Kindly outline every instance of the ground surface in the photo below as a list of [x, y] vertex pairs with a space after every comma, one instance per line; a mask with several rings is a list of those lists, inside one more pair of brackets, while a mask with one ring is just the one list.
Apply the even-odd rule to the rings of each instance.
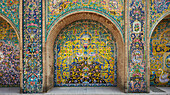
[[[140, 95], [138, 94], [142, 95], [146, 94], [153, 95], [170, 95], [170, 87], [159, 87], [157, 88], [161, 90], [158, 92], [153, 92], [151, 89], [150, 93], [125, 93], [121, 92], [118, 88], [114, 87], [57, 87], [55, 88], [54, 88], [50, 90], [46, 93], [41, 93], [37, 94], [36, 95], [42, 95], [40, 94], [45, 95], [120, 95], [121, 93], [121, 95], [125, 94], [123, 95], [127, 94], [132, 95], [130, 94], [136, 95]], [[12, 87], [10, 88], [0, 88], [0, 95], [22, 95], [19, 92], [19, 88], [15, 88], [17, 87], [13, 88]], [[34, 95], [36, 94], [32, 94], [29, 94], [32, 95]], [[163, 91], [165, 92], [162, 92]]]

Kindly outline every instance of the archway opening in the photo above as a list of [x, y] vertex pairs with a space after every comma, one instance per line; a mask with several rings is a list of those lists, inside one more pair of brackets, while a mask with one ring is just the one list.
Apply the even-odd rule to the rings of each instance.
[[[60, 36], [61, 38], [60, 34], [66, 26], [68, 26], [73, 23], [77, 23], [82, 20], [87, 20], [86, 22], [87, 24], [89, 19], [90, 20], [101, 24], [104, 26], [102, 32], [105, 31], [106, 35], [107, 34], [106, 38], [115, 38], [111, 41], [113, 42], [117, 45], [113, 47], [117, 48], [112, 50], [116, 50], [117, 50], [117, 54], [111, 54], [114, 56], [113, 58], [117, 58], [117, 67], [118, 68], [113, 70], [117, 70], [117, 82], [116, 81], [111, 83], [112, 86], [116, 86], [116, 82], [117, 84], [117, 86], [122, 90], [124, 90], [124, 77], [125, 79], [124, 73], [125, 69], [124, 64], [124, 46], [123, 37], [121, 34], [121, 33], [114, 23], [106, 17], [96, 13], [86, 12], [76, 12], [76, 13], [68, 15], [56, 23], [51, 30], [48, 35], [46, 43], [46, 67], [45, 65], [46, 72], [45, 77], [46, 75], [46, 80], [45, 80], [47, 84], [45, 84], [47, 88], [46, 89], [48, 90], [53, 87], [58, 85], [55, 84], [55, 79], [58, 78], [54, 76], [55, 70], [54, 62], [55, 63], [57, 63], [57, 60], [53, 60], [57, 58], [55, 55], [54, 49], [59, 49], [58, 45], [55, 42], [57, 38], [58, 40]], [[93, 48], [95, 48], [98, 41], [97, 40], [101, 40], [96, 37], [96, 43], [92, 42], [92, 39], [88, 39], [93, 36], [91, 35], [94, 33], [88, 32], [86, 31], [88, 30], [83, 30], [83, 27], [80, 27], [79, 31], [83, 33], [75, 33], [77, 34], [71, 36], [74, 36], [79, 37], [79, 44], [78, 49], [81, 46], [82, 49], [76, 51], [79, 52], [83, 52], [80, 50], [87, 51], [87, 47], [91, 44], [90, 47], [94, 43]], [[88, 53], [90, 52], [85, 52], [84, 55], [84, 57], [78, 59], [81, 60], [83, 60], [78, 62], [76, 58], [68, 57], [62, 61], [65, 61], [75, 60], [75, 63], [77, 65], [82, 62], [86, 63], [85, 61], [88, 59], [89, 55], [95, 55], [95, 53], [94, 52]], [[84, 79], [87, 79], [87, 80], [83, 81], [84, 83], [88, 83], [88, 75], [87, 74], [88, 70], [90, 71], [91, 68], [88, 68], [93, 65], [89, 65], [87, 66], [83, 66], [85, 67], [82, 72], [85, 72], [80, 75], [82, 78], [84, 75]], [[108, 61], [101, 58], [98, 62], [97, 60], [99, 59], [100, 56], [98, 56], [98, 59], [94, 60], [94, 65], [97, 65], [98, 63], [98, 67], [104, 68], [99, 64], [100, 60], [101, 60], [106, 63], [108, 62]], [[103, 74], [95, 75], [95, 77], [97, 77], [101, 79], [102, 81], [102, 75], [106, 75], [108, 73], [104, 73], [102, 70]], [[112, 75], [113, 78], [109, 78], [109, 79], [114, 80], [115, 76], [114, 74], [116, 74], [112, 72]], [[65, 30], [67, 31], [62, 34], [64, 35], [68, 35], [64, 33], [69, 33], [69, 31]], [[59, 46], [64, 46], [68, 47], [65, 45], [61, 43], [63, 42], [58, 42], [62, 45]], [[75, 56], [81, 56], [81, 54], [79, 55], [79, 53], [75, 54], [74, 52]], [[68, 41], [67, 44], [71, 44], [74, 42]], [[70, 51], [63, 51], [66, 49], [63, 49], [62, 53], [68, 52]], [[89, 31], [94, 28], [92, 26], [91, 29], [89, 27], [88, 31]], [[102, 50], [101, 52], [107, 52], [106, 50]], [[73, 65], [74, 61], [72, 62], [69, 63]], [[67, 72], [69, 73], [68, 75], [70, 78], [70, 72]], [[69, 38], [71, 37], [65, 37], [65, 39]], [[69, 54], [67, 55], [62, 55], [65, 56], [69, 56]], [[88, 25], [83, 26], [86, 27], [88, 27]], [[100, 29], [100, 26], [96, 26]], [[84, 41], [82, 44], [81, 41], [84, 40]], [[83, 44], [86, 44], [86, 46], [83, 46]], [[112, 62], [115, 63], [111, 65], [115, 65], [116, 63]], [[67, 73], [65, 73], [63, 74], [67, 75]], [[95, 69], [94, 72], [97, 72]], [[87, 63], [89, 62], [91, 61], [87, 61]], [[76, 80], [74, 81], [78, 81], [80, 80]], [[97, 80], [93, 80], [91, 81], [95, 81]], [[59, 53], [58, 51], [56, 54]], [[66, 64], [65, 67], [67, 68]], [[103, 34], [100, 35], [103, 36]], [[95, 51], [96, 53], [97, 51], [97, 50]], [[115, 62], [116, 59], [114, 59]], [[81, 65], [80, 68], [82, 68]], [[102, 72], [99, 70], [98, 70], [98, 71]], [[93, 79], [91, 78], [89, 78], [89, 79]], [[61, 83], [60, 81], [59, 85]], [[95, 32], [98, 33], [100, 32]], [[113, 52], [116, 53], [115, 51]], [[113, 67], [115, 66], [110, 66]], [[79, 74], [81, 73], [76, 73]], [[91, 76], [93, 75], [92, 73]], [[109, 32], [110, 30], [110, 34]]]
[[151, 37], [150, 38], [150, 85], [153, 86], [159, 87], [162, 86], [170, 86], [170, 15], [164, 17], [157, 25], [152, 33]]
[[20, 83], [20, 58], [19, 45], [19, 41], [18, 41], [19, 39], [16, 32], [12, 26], [4, 19], [1, 16], [0, 19], [0, 87], [19, 87]]

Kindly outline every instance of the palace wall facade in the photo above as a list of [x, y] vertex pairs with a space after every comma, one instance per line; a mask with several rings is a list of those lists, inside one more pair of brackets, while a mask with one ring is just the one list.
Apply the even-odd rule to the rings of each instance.
[[122, 91], [131, 93], [140, 92], [142, 93], [150, 91], [150, 86], [170, 86], [170, 22], [170, 0], [0, 0], [0, 28], [1, 32], [0, 41], [0, 78], [0, 87], [7, 87], [16, 86], [20, 87], [21, 93], [40, 93], [45, 92], [54, 87], [106, 87], [110, 86], [119, 87]]

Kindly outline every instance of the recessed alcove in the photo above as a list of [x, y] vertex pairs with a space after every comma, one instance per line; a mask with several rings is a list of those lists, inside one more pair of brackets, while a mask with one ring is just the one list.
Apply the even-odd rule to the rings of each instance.
[[[69, 15], [65, 17], [56, 23], [51, 30], [48, 35], [46, 43], [46, 74], [47, 80], [46, 78], [47, 84], [46, 83], [47, 90], [48, 90], [54, 87], [55, 84], [54, 79], [55, 76], [54, 75], [55, 68], [54, 63], [54, 51], [55, 41], [57, 38], [60, 32], [65, 27], [72, 23], [77, 22], [81, 24], [80, 21], [81, 20], [92, 20], [90, 21], [101, 23], [109, 31], [111, 31], [107, 33], [111, 33], [108, 35], [113, 35], [114, 41], [115, 45], [116, 43], [117, 53], [116, 55], [117, 59], [117, 75], [115, 80], [117, 81], [116, 86], [122, 90], [123, 92], [124, 86], [124, 53], [123, 55], [124, 47], [123, 36], [120, 31], [115, 24], [115, 22], [113, 22], [107, 18], [97, 13], [89, 12], [76, 12], [74, 13]], [[100, 86], [106, 87], [105, 83], [104, 85], [102, 85]], [[87, 85], [88, 84], [85, 84], [85, 88]], [[82, 34], [78, 34], [76, 35], [80, 35]], [[65, 85], [69, 85], [69, 82], [68, 84]], [[94, 84], [94, 85], [98, 86], [95, 84]], [[86, 30], [81, 30], [84, 31]], [[107, 30], [102, 30], [105, 31]], [[103, 35], [102, 33], [101, 36]], [[78, 22], [79, 20], [80, 22]]]

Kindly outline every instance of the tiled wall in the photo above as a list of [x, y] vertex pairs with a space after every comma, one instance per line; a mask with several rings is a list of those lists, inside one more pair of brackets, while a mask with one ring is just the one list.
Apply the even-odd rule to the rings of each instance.
[[62, 17], [74, 12], [84, 11], [88, 11], [95, 12], [101, 14], [102, 14], [111, 18], [115, 20], [116, 23], [118, 23], [118, 25], [123, 31], [124, 21], [124, 17], [123, 19], [124, 11], [124, 0], [47, 0], [47, 8], [46, 23], [47, 29], [46, 34], [48, 35], [49, 30], [53, 27], [57, 20], [62, 19]]
[[10, 24], [2, 18], [0, 16], [0, 87], [18, 86], [19, 86], [20, 82], [19, 71], [20, 73], [20, 59], [19, 61], [20, 56], [19, 47], [19, 43], [16, 33]]
[[95, 21], [89, 20], [81, 20], [72, 23], [65, 27], [58, 35], [54, 45], [54, 50], [55, 54], [54, 59], [55, 59], [54, 63], [55, 69], [54, 74], [55, 74], [54, 78], [55, 86], [116, 86], [117, 84], [117, 57], [116, 44], [114, 39], [112, 35], [108, 29], [104, 27], [101, 23]]
[[150, 84], [153, 86], [169, 86], [170, 84], [170, 71], [169, 73], [170, 69], [170, 20], [166, 20], [168, 19], [161, 21], [156, 27], [152, 34], [150, 42], [150, 51], [151, 49], [150, 56]]
[[151, 31], [149, 35], [151, 36], [151, 34], [153, 30], [161, 19], [163, 19], [166, 15], [170, 14], [170, 1], [168, 0], [150, 0], [150, 23]]
[[[150, 37], [152, 35], [151, 44], [151, 49], [153, 54], [150, 54], [150, 56], [158, 56], [163, 59], [158, 60], [165, 64], [163, 65], [156, 64], [155, 63], [156, 67], [152, 65], [156, 62], [151, 61], [151, 68], [160, 68], [160, 70], [151, 69], [151, 84], [156, 85], [166, 85], [169, 83], [160, 83], [160, 79], [162, 82], [164, 76], [160, 75], [166, 75], [168, 66], [169, 51], [167, 51], [161, 48], [161, 50], [164, 50], [163, 52], [158, 50], [154, 51], [154, 47], [165, 45], [166, 44], [159, 43], [161, 39], [157, 39], [157, 43], [153, 45], [152, 41], [156, 39], [152, 34], [152, 31], [159, 21], [170, 12], [170, 0], [150, 0], [150, 4], [149, 8], [150, 14], [150, 28], [151, 32], [145, 31], [146, 27], [146, 20], [147, 10], [146, 6], [148, 5], [147, 0], [129, 0], [125, 9], [129, 16], [124, 17], [124, 0], [46, 0], [46, 5], [42, 6], [43, 0], [1, 0], [0, 3], [0, 15], [5, 17], [9, 19], [15, 27], [19, 30], [19, 5], [20, 1], [22, 1], [23, 14], [21, 19], [23, 20], [22, 27], [23, 28], [19, 33], [23, 32], [22, 38], [24, 42], [20, 41], [23, 45], [23, 55], [22, 53], [23, 61], [21, 64], [23, 65], [23, 92], [43, 92], [43, 80], [42, 49], [43, 44], [42, 41], [42, 36], [43, 32], [45, 33], [47, 38], [49, 32], [56, 23], [64, 17], [74, 12], [85, 11], [92, 12], [103, 15], [111, 20], [121, 31], [122, 35], [124, 35], [124, 18], [127, 18], [129, 21], [128, 28], [129, 28], [127, 37], [129, 38], [124, 40], [128, 40], [128, 47], [126, 48], [128, 52], [128, 63], [124, 63], [128, 65], [128, 74], [127, 78], [128, 84], [128, 92], [146, 92], [146, 80], [146, 65], [147, 67], [146, 58], [147, 58], [145, 50], [146, 48], [146, 36], [148, 32]], [[20, 47], [16, 44], [12, 44], [10, 45], [5, 41], [9, 41], [9, 43], [14, 43], [6, 39], [10, 39], [11, 36], [8, 38], [2, 37], [3, 41], [1, 43], [3, 47], [16, 49]], [[16, 64], [11, 66], [17, 67], [19, 63], [18, 64], [19, 60], [16, 56]], [[46, 13], [42, 14], [42, 8], [46, 9]], [[46, 27], [43, 31], [42, 26], [42, 22], [45, 22], [44, 27]], [[5, 69], [1, 67], [2, 73], [6, 73]], [[12, 78], [14, 72], [10, 75], [8, 74], [5, 75]], [[13, 70], [18, 73], [19, 68]], [[16, 75], [13, 79], [16, 79], [20, 76]], [[19, 52], [16, 52], [12, 54], [16, 54], [18, 57]], [[4, 30], [4, 25], [0, 29]], [[15, 81], [15, 84], [20, 83], [17, 81]], [[7, 35], [13, 35], [15, 34], [4, 34]], [[42, 20], [42, 16], [46, 17]], [[12, 67], [7, 66], [8, 69]], [[10, 83], [6, 81], [5, 84]], [[11, 37], [15, 38], [16, 35]], [[13, 31], [11, 28], [9, 31]], [[4, 79], [8, 77], [2, 77]], [[3, 32], [0, 34], [4, 35]], [[10, 58], [11, 56], [5, 57]], [[9, 52], [14, 52], [13, 50]], [[4, 57], [3, 55], [0, 57]], [[153, 77], [157, 76], [157, 78]], [[0, 51], [4, 52], [3, 50]], [[6, 28], [9, 29], [9, 27]], [[12, 62], [12, 60], [9, 61]]]
[[129, 6], [129, 20], [128, 43], [128, 74], [127, 78], [128, 82], [128, 92], [146, 92], [147, 90], [147, 80], [146, 61], [146, 41], [146, 6], [147, 1], [145, 0], [130, 0], [128, 4]]
[[1, 14], [5, 16], [12, 21], [12, 22], [17, 28], [19, 31], [19, 0], [0, 0], [0, 16]]
[[42, 85], [43, 79], [43, 74], [42, 55], [42, 1], [40, 0], [23, 0], [23, 28], [22, 32], [23, 42], [23, 56], [22, 54], [23, 60], [23, 89], [22, 89], [24, 93], [31, 93], [42, 92], [43, 90], [43, 83]]

